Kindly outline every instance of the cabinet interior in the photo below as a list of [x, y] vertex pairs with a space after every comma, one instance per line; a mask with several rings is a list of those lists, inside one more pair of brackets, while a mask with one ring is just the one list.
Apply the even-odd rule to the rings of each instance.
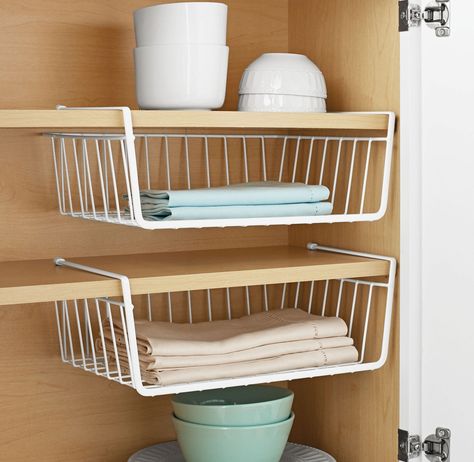
[[[0, 420], [0, 452], [5, 459], [22, 460], [123, 461], [134, 451], [153, 443], [174, 439], [169, 397], [144, 398], [127, 388], [64, 366], [59, 360], [54, 311], [46, 303], [0, 307], [0, 357], [4, 366], [0, 381], [0, 404], [4, 418]], [[285, 245], [303, 246], [310, 242], [397, 257], [399, 253], [399, 211], [398, 156], [395, 148], [388, 210], [384, 218], [377, 222], [241, 228], [218, 228], [151, 231], [64, 218], [58, 214], [49, 142], [34, 130], [10, 129], [1, 131], [0, 158], [2, 163], [0, 211], [0, 262], [51, 259], [56, 256], [81, 257]], [[88, 106], [136, 105], [134, 91], [132, 10], [156, 2], [140, 0], [62, 2], [58, 0], [29, 1], [4, 0], [0, 7], [1, 109], [53, 109], [55, 105]], [[396, 3], [389, 0], [331, 0], [228, 0], [229, 10], [228, 43], [231, 49], [225, 110], [236, 110], [239, 79], [246, 65], [262, 53], [287, 51], [307, 54], [322, 69], [328, 85], [329, 111], [399, 111], [399, 55]], [[285, 384], [295, 390], [295, 422], [291, 440], [321, 448], [333, 454], [339, 462], [396, 461], [398, 417], [398, 319], [396, 304], [389, 362], [379, 371], [295, 381]], [[8, 274], [8, 264], [2, 263], [2, 274]]]

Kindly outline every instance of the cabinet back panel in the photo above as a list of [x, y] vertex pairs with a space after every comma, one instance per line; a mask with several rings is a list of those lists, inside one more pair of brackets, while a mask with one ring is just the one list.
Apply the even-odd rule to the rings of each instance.
[[[173, 439], [174, 433], [170, 419], [169, 398], [142, 398], [132, 390], [62, 365], [59, 356], [54, 311], [49, 304], [0, 308], [0, 363], [3, 367], [0, 379], [0, 460], [51, 462], [67, 460], [73, 462], [124, 462], [132, 452], [149, 444]], [[135, 98], [132, 50], [134, 46], [132, 11], [137, 8], [160, 2], [151, 0], [1, 0], [0, 5], [0, 108], [54, 108], [57, 103], [69, 105], [136, 105]], [[0, 133], [0, 261], [27, 259], [132, 253], [287, 244], [288, 232], [285, 227], [243, 229], [239, 228], [148, 232], [143, 230], [73, 219], [59, 216], [54, 183], [50, 141], [33, 132], [11, 131]], [[265, 51], [287, 51], [288, 1], [284, 0], [228, 0], [229, 10], [228, 42], [230, 49], [229, 76], [225, 109], [236, 109], [238, 83], [242, 72], [248, 63]]]
[[[388, 110], [399, 111], [399, 41], [397, 4], [390, 0], [361, 0], [357, 1], [339, 0], [289, 0], [289, 52], [306, 54], [317, 64], [325, 75], [328, 88], [328, 110], [333, 111]], [[333, 454], [338, 462], [368, 462], [393, 461], [397, 459], [398, 397], [398, 314], [396, 308], [389, 362], [380, 371], [344, 376], [292, 382], [290, 386], [295, 392], [295, 423], [292, 435], [294, 441], [313, 445]], [[310, 241], [347, 248], [395, 256], [399, 255], [399, 186], [397, 145], [395, 148], [388, 212], [382, 220], [371, 223], [342, 224], [291, 227], [290, 232], [290, 244], [303, 244]]]

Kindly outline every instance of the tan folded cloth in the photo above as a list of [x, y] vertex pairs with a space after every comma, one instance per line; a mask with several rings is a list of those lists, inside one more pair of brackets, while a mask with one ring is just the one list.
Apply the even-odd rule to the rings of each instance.
[[[270, 358], [287, 354], [291, 354], [303, 352], [334, 348], [353, 345], [353, 340], [348, 337], [333, 337], [329, 338], [305, 340], [267, 345], [245, 350], [223, 354], [178, 356], [156, 356], [139, 354], [140, 365], [143, 370], [164, 369], [177, 369], [181, 368], [235, 363]], [[116, 342], [117, 350], [122, 361], [123, 360], [128, 361], [126, 347], [122, 344]], [[110, 340], [106, 340], [106, 351], [113, 356], [115, 350], [113, 344]], [[98, 351], [103, 352], [100, 340], [97, 344]]]
[[[164, 322], [136, 321], [135, 326], [139, 353], [157, 356], [181, 356], [223, 354], [250, 349], [265, 345], [303, 340], [345, 336], [347, 332], [347, 325], [342, 319], [334, 317], [322, 317], [309, 314], [299, 309], [289, 308], [290, 309], [274, 310], [258, 313], [232, 320], [192, 323], [172, 323]], [[114, 325], [116, 339], [124, 344], [123, 333], [120, 325]], [[106, 326], [105, 331], [106, 335], [110, 335], [110, 328]]]
[[[166, 370], [141, 371], [142, 380], [147, 383], [162, 386], [183, 383], [249, 376], [278, 372], [356, 362], [359, 354], [354, 346], [343, 347], [285, 355], [272, 358], [238, 363], [199, 367], [192, 367], [180, 369]], [[129, 373], [125, 365], [124, 372]]]

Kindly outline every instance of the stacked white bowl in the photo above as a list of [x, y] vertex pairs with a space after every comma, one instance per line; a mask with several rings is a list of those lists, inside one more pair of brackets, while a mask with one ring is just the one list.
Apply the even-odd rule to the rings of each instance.
[[326, 105], [327, 91], [324, 76], [316, 65], [305, 55], [285, 53], [265, 53], [256, 60], [245, 70], [240, 83], [239, 92], [239, 110], [257, 112], [326, 112]]
[[187, 2], [183, 3], [161, 4], [139, 9], [134, 12], [134, 24], [137, 47], [134, 51], [136, 78], [136, 89], [138, 104], [142, 109], [216, 109], [223, 105], [225, 97], [229, 49], [226, 45], [227, 19], [227, 5], [221, 3], [205, 2]]

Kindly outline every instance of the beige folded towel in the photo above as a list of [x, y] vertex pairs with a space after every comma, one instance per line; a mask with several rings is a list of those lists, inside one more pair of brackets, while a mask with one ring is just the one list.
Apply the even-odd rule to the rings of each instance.
[[[241, 351], [224, 354], [173, 356], [156, 356], [139, 354], [139, 358], [142, 369], [146, 370], [161, 369], [177, 369], [181, 368], [235, 363], [270, 358], [283, 355], [317, 350], [334, 348], [353, 345], [353, 339], [346, 337], [330, 337], [332, 338], [304, 340], [266, 345]], [[117, 349], [120, 359], [128, 362], [126, 348], [123, 344], [116, 342]], [[106, 340], [106, 351], [112, 356], [115, 350], [113, 344], [110, 340]], [[99, 352], [103, 352], [101, 340], [98, 340], [97, 347]]]
[[[199, 367], [190, 367], [181, 369], [165, 370], [141, 371], [142, 380], [149, 384], [162, 386], [183, 383], [249, 376], [278, 372], [356, 362], [359, 354], [354, 346], [336, 348], [284, 355], [272, 358], [238, 363]], [[125, 373], [129, 373], [127, 366], [122, 366]]]
[[[298, 309], [291, 308], [287, 309], [266, 311], [242, 317], [238, 319], [195, 323], [173, 323], [154, 321], [136, 321], [135, 326], [139, 353], [157, 356], [182, 356], [223, 354], [255, 348], [260, 346], [301, 340], [318, 339], [332, 337], [341, 337], [347, 335], [347, 325], [342, 319], [335, 317], [322, 317], [313, 315]], [[114, 324], [116, 340], [124, 344], [123, 332], [120, 324]], [[110, 336], [110, 327], [105, 326], [105, 335]]]

